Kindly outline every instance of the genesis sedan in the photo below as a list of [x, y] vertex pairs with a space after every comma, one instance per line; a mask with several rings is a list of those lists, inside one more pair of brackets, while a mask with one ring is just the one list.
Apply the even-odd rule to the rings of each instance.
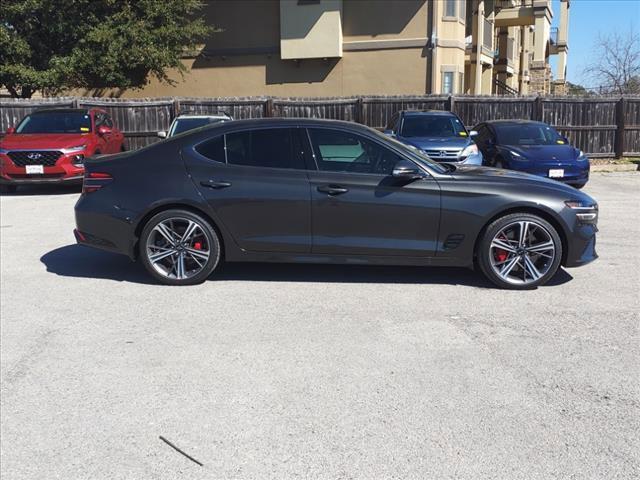
[[196, 129], [134, 152], [101, 157], [87, 161], [82, 193], [76, 205], [76, 240], [82, 244], [121, 253], [141, 262], [158, 282], [173, 285], [197, 284], [208, 278], [222, 262], [253, 261], [477, 267], [498, 287], [526, 290], [543, 284], [553, 277], [560, 266], [575, 267], [596, 259], [595, 242], [598, 205], [591, 197], [569, 186], [532, 175], [500, 169], [435, 163], [422, 153], [363, 125], [338, 121], [302, 119], [258, 119], [223, 123]]

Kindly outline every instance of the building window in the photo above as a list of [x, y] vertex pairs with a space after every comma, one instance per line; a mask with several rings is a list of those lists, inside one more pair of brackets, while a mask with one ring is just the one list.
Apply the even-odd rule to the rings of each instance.
[[443, 72], [442, 83], [442, 93], [445, 94], [452, 94], [453, 92], [454, 72]]
[[460, 21], [464, 23], [466, 20], [466, 0], [459, 0], [458, 3], [458, 17]]
[[458, 0], [445, 0], [445, 17], [450, 17], [455, 18], [456, 16], [456, 4]]

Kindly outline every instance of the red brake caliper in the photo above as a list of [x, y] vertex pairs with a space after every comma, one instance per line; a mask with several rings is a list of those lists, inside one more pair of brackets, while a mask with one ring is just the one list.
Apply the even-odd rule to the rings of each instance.
[[508, 252], [504, 250], [500, 249], [496, 249], [495, 252], [495, 260], [498, 262], [503, 262], [507, 259], [508, 255]]
[[199, 250], [203, 249], [202, 248], [202, 246], [201, 242], [195, 242], [194, 245], [194, 249]]

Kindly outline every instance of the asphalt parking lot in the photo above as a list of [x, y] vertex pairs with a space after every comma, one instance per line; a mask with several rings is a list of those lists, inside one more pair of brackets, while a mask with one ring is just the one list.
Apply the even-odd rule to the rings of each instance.
[[[179, 288], [153, 285], [141, 267], [122, 257], [74, 245], [72, 208], [78, 194], [71, 190], [36, 189], [1, 198], [1, 477], [11, 479], [344, 478], [497, 479], [631, 479], [640, 476], [640, 251], [640, 173], [595, 174], [585, 190], [600, 201], [599, 260], [585, 267], [560, 272], [549, 285], [527, 293], [495, 290], [476, 273], [459, 269], [252, 264], [230, 265], [202, 286]], [[159, 439], [161, 435], [204, 465], [199, 466]]]

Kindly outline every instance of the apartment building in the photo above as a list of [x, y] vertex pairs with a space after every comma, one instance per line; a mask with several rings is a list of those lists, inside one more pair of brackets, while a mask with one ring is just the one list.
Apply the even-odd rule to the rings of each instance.
[[[171, 86], [152, 80], [144, 89], [124, 92], [123, 96], [243, 96], [262, 95], [285, 96], [331, 96], [417, 94], [504, 94], [551, 93], [553, 77], [555, 93], [563, 93], [564, 77], [568, 47], [569, 0], [560, 0], [559, 28], [551, 29], [554, 12], [550, 0], [209, 0], [203, 11], [206, 21], [218, 29], [196, 53], [182, 59], [190, 71], [183, 77], [173, 73], [176, 84]], [[558, 55], [558, 69], [553, 76], [549, 64], [549, 55]]]

